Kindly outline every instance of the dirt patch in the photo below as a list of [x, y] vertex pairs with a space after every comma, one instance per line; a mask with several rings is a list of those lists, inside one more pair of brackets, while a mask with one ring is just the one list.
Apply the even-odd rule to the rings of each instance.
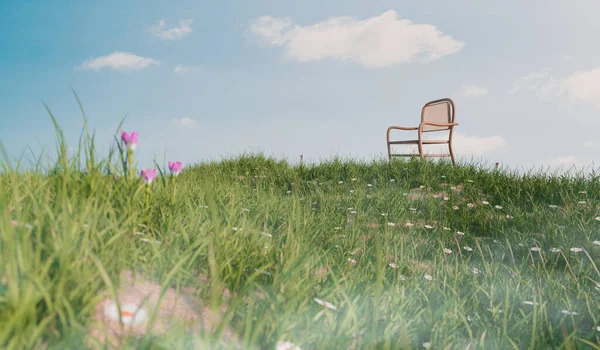
[[[168, 288], [159, 303], [161, 286], [146, 279], [139, 275], [134, 279], [132, 271], [126, 270], [120, 274], [120, 287], [117, 291], [117, 300], [121, 308], [120, 312], [122, 323], [118, 319], [118, 311], [109, 291], [100, 292], [105, 296], [95, 307], [93, 317], [90, 327], [90, 338], [88, 338], [88, 345], [93, 348], [101, 348], [105, 346], [112, 348], [119, 348], [124, 345], [127, 337], [142, 337], [146, 332], [152, 312], [157, 312], [153, 325], [148, 331], [154, 334], [164, 334], [176, 327], [183, 328], [189, 332], [214, 331], [223, 319], [224, 309], [213, 310], [203, 305], [200, 299], [193, 295], [183, 292], [178, 292], [173, 288]], [[226, 328], [223, 332], [223, 339], [229, 343], [235, 341], [235, 336], [231, 329]]]

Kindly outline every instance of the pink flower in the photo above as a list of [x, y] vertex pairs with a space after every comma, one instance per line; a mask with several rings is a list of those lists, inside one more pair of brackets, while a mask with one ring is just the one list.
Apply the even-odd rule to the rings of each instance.
[[130, 135], [126, 132], [122, 132], [121, 137], [122, 140], [125, 145], [131, 150], [135, 150], [136, 147], [138, 142], [138, 132], [133, 131]]
[[169, 161], [168, 163], [169, 169], [171, 173], [172, 174], [176, 176], [181, 172], [182, 168], [182, 164], [180, 161], [174, 162]]
[[156, 170], [152, 168], [153, 169], [143, 169], [141, 172], [141, 176], [143, 177], [143, 181], [148, 184], [151, 184], [156, 175]]

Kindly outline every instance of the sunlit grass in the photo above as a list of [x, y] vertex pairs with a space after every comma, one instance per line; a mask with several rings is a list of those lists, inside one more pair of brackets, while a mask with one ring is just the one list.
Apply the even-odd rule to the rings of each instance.
[[[600, 311], [600, 187], [597, 176], [564, 177], [545, 175], [519, 176], [480, 166], [416, 160], [363, 162], [336, 159], [318, 164], [293, 165], [259, 155], [243, 155], [236, 159], [186, 166], [174, 181], [162, 167], [157, 178], [148, 187], [140, 178], [131, 179], [127, 153], [118, 142], [105, 160], [95, 154], [95, 140], [85, 131], [78, 153], [69, 159], [59, 131], [58, 158], [50, 172], [14, 170], [5, 165], [0, 180], [0, 346], [4, 348], [85, 348], [90, 320], [101, 290], [116, 290], [119, 274], [129, 268], [167, 287], [195, 289], [205, 304], [217, 309], [225, 305], [221, 327], [214, 332], [190, 333], [181, 328], [169, 333], [130, 339], [130, 347], [179, 348], [219, 347], [273, 348], [288, 341], [304, 349], [373, 348], [543, 348], [596, 347], [599, 342]], [[226, 328], [235, 332], [234, 340], [224, 338]]]

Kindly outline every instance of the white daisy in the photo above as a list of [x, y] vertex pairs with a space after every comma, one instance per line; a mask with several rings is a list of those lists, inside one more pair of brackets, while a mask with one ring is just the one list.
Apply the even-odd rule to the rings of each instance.
[[495, 205], [495, 208], [498, 209], [503, 209], [503, 207], [499, 205]]
[[424, 277], [426, 280], [432, 281], [433, 279], [433, 277], [431, 275], [427, 274], [425, 274]]
[[368, 187], [372, 187], [373, 185], [369, 183], [370, 184], [367, 184]]
[[449, 197], [444, 197], [443, 200], [445, 201], [449, 201]]
[[473, 273], [476, 275], [480, 274], [478, 273], [480, 272], [478, 268], [473, 268]]
[[351, 211], [350, 210], [350, 214], [355, 214], [358, 212], [355, 210]]
[[558, 208], [558, 205], [549, 205], [550, 208]]
[[389, 266], [392, 268], [398, 268], [398, 265], [394, 263], [390, 263]]
[[381, 216], [386, 216], [389, 214], [385, 213], [381, 213]]
[[336, 310], [337, 308], [337, 307], [330, 303], [317, 298], [312, 299], [319, 304], [332, 310]]
[[357, 263], [357, 261], [351, 258], [347, 258], [349, 259], [346, 261], [350, 262], [354, 267]]
[[538, 252], [542, 251], [542, 249], [538, 247], [533, 247], [529, 250], [536, 252]]
[[454, 186], [451, 186], [450, 188], [451, 190], [455, 190], [458, 188]]
[[575, 253], [580, 252], [584, 249], [580, 248], [575, 247], [571, 248], [570, 249], [571, 252], [577, 252]]
[[390, 179], [390, 182], [395, 182], [397, 180], [394, 179]]
[[557, 248], [550, 248], [549, 251], [553, 253], [557, 253], [561, 252], [561, 249]]
[[468, 246], [464, 246], [463, 249], [467, 251], [472, 252], [473, 250], [474, 249]]
[[451, 230], [451, 229], [447, 227], [443, 227], [444, 230], [449, 230], [447, 231]]
[[600, 240], [595, 240], [597, 241], [593, 241], [592, 244], [596, 245], [600, 245]]
[[265, 232], [263, 232], [262, 235], [269, 238], [272, 238], [272, 234]]
[[407, 280], [406, 276], [402, 275], [400, 275], [399, 278], [400, 280], [405, 281]]
[[396, 224], [392, 222], [388, 222], [387, 225], [391, 227], [395, 227], [396, 225]]
[[353, 181], [353, 182], [358, 180], [356, 179], [358, 178], [352, 178], [351, 181]]
[[588, 202], [584, 201], [578, 201], [578, 204], [585, 204]]
[[418, 210], [415, 208], [409, 208], [410, 211], [416, 212]]
[[414, 224], [410, 222], [406, 222], [405, 225], [407, 227], [413, 227], [414, 225]]
[[462, 233], [464, 232], [458, 231], [455, 233], [460, 236], [464, 236], [466, 234]]
[[567, 310], [565, 310], [560, 311], [564, 314], [571, 315], [577, 315], [580, 313], [576, 312]]
[[444, 253], [449, 254], [453, 253], [451, 252], [453, 251], [447, 248], [444, 248]]
[[459, 210], [459, 207], [457, 206], [453, 206], [453, 210]]
[[423, 345], [424, 348], [429, 349], [431, 346], [430, 342], [424, 342]]
[[338, 184], [343, 184], [343, 181], [338, 181]]
[[[128, 303], [121, 305], [120, 316], [122, 322], [126, 325], [134, 325], [139, 324], [145, 321], [147, 314], [145, 309], [141, 308], [137, 305]], [[113, 321], [119, 322], [119, 311], [116, 303], [112, 302], [104, 307], [104, 315]]]
[[468, 208], [472, 208], [476, 205], [472, 203], [468, 203], [467, 206]]
[[351, 190], [348, 192], [353, 193], [354, 193], [354, 190]]
[[484, 200], [483, 202], [482, 200], [482, 204], [487, 205], [489, 204], [489, 202]]
[[595, 218], [596, 221], [600, 221], [600, 216], [596, 217]]
[[424, 225], [424, 227], [428, 229], [432, 229], [434, 227], [430, 225]]
[[338, 230], [342, 229], [340, 228], [342, 227], [336, 227], [333, 229]]
[[473, 180], [467, 180], [467, 182], [472, 183], [473, 183]]
[[506, 217], [508, 219], [513, 219], [513, 217], [512, 216], [507, 214]]
[[293, 343], [292, 343], [288, 341], [279, 341], [276, 345], [276, 346], [275, 350], [301, 350], [301, 348]]
[[420, 184], [419, 188], [422, 189], [426, 187], [427, 186], [421, 185]]

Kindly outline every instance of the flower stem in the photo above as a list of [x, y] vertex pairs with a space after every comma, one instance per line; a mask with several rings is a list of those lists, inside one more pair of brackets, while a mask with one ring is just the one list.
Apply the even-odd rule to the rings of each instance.
[[133, 181], [134, 176], [133, 171], [133, 150], [129, 149], [127, 150], [128, 154], [128, 164], [130, 181]]

